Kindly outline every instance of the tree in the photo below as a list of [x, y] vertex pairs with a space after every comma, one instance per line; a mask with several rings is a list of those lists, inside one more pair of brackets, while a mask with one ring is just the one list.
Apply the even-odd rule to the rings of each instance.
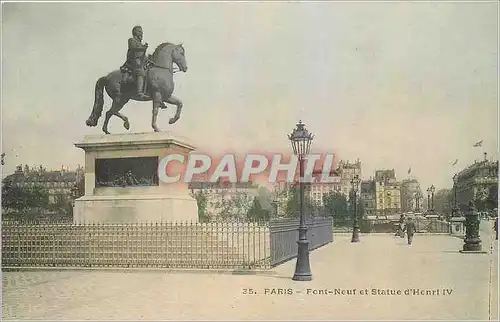
[[358, 199], [357, 206], [357, 213], [360, 218], [364, 218], [365, 214], [365, 209], [363, 201], [364, 200]]
[[498, 184], [495, 185], [490, 187], [488, 197], [486, 198], [485, 205], [487, 210], [492, 211], [496, 208], [498, 207]]
[[[288, 190], [287, 194], [288, 196], [285, 207], [285, 213], [286, 217], [293, 218], [299, 218], [300, 214], [300, 205], [299, 186], [293, 187]], [[304, 192], [304, 203], [303, 210], [306, 217], [312, 216], [313, 212], [313, 208], [312, 203], [308, 195]]]
[[229, 199], [229, 206], [231, 213], [230, 218], [235, 219], [243, 219], [246, 217], [249, 210], [252, 206], [252, 199], [247, 193], [243, 192], [238, 192], [238, 193], [231, 195]]
[[18, 186], [9, 181], [8, 181], [3, 184], [2, 191], [2, 208], [12, 210], [18, 213], [25, 214], [35, 209], [47, 209], [49, 204], [49, 194], [47, 190], [41, 186], [33, 186], [29, 187], [25, 186]]
[[270, 191], [265, 187], [260, 187], [258, 190], [258, 200], [262, 208], [270, 212], [270, 213], [274, 213], [275, 207], [272, 202], [272, 196]]
[[193, 192], [193, 196], [197, 202], [198, 210], [198, 218], [200, 222], [205, 223], [203, 222], [208, 222], [210, 221], [210, 217], [208, 213], [207, 214], [208, 197], [207, 195], [204, 191], [200, 190], [194, 193]]
[[82, 176], [77, 179], [75, 186], [76, 193], [75, 194], [76, 198], [78, 198], [84, 195], [85, 193], [85, 183], [84, 176]]
[[448, 189], [439, 189], [434, 195], [434, 211], [439, 214], [444, 214], [451, 213], [451, 211], [453, 207], [453, 195], [452, 190]]
[[335, 224], [340, 225], [345, 224], [349, 219], [349, 211], [348, 204], [347, 200], [344, 195], [333, 191], [330, 192], [323, 195], [323, 203], [325, 210], [329, 215], [333, 217]]
[[72, 202], [70, 197], [63, 193], [61, 193], [54, 196], [54, 201], [53, 203], [49, 205], [49, 208], [57, 213], [67, 216], [72, 215]]
[[214, 216], [221, 220], [243, 219], [246, 217], [248, 210], [251, 206], [251, 200], [247, 194], [243, 192], [233, 194], [229, 194], [227, 191], [223, 191], [218, 194], [213, 196], [210, 203], [210, 208], [216, 211]]
[[249, 220], [254, 221], [258, 221], [262, 220], [267, 221], [270, 219], [271, 215], [271, 211], [268, 209], [264, 209], [261, 204], [261, 202], [258, 197], [254, 197], [252, 204], [252, 205], [248, 211], [247, 214], [246, 218]]
[[491, 211], [497, 208], [498, 202], [498, 186], [495, 185], [488, 188], [484, 188], [479, 190], [476, 194], [474, 200], [474, 204], [477, 210], [483, 212], [487, 211]]

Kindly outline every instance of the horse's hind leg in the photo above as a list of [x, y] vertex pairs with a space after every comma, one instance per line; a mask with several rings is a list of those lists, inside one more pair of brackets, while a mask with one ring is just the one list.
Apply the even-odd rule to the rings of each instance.
[[120, 101], [120, 105], [115, 112], [115, 115], [123, 120], [123, 125], [126, 130], [129, 130], [130, 128], [130, 124], [128, 119], [129, 118], [119, 112], [123, 107], [129, 100], [129, 98], [125, 98], [127, 99], [123, 99]]
[[[115, 115], [119, 116], [117, 114], [121, 109], [123, 107], [124, 103], [128, 101], [128, 99], [125, 99], [127, 100], [121, 98], [121, 95], [117, 95], [113, 100], [113, 102], [111, 108], [106, 112], [105, 117], [105, 121], [104, 121], [102, 129], [104, 133], [109, 134], [110, 134], [108, 130], [108, 124], [111, 117], [111, 116]], [[128, 120], [125, 116], [124, 122], [125, 122], [128, 123]], [[126, 124], [124, 123], [124, 127]]]

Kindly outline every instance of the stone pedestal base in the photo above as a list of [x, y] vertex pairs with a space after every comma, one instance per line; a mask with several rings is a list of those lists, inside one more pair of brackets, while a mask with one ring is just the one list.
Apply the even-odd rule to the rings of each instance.
[[[172, 183], [168, 183], [161, 180], [161, 174], [165, 174], [167, 170], [173, 174], [184, 174], [185, 164], [189, 154], [195, 148], [186, 139], [175, 137], [167, 132], [155, 132], [153, 133], [132, 133], [112, 135], [100, 135], [86, 136], [83, 141], [74, 145], [85, 150], [85, 195], [75, 201], [73, 219], [75, 223], [89, 222], [100, 223], [129, 223], [182, 221], [183, 222], [198, 222], [197, 201], [189, 195], [188, 184], [180, 180]], [[171, 162], [166, 166], [161, 162], [165, 157], [174, 154], [184, 158], [184, 162]]]
[[156, 222], [198, 222], [197, 205], [196, 200], [189, 196], [138, 195], [115, 196], [85, 196], [75, 200], [74, 213], [74, 223], [81, 223], [96, 222], [103, 223], [133, 223]]

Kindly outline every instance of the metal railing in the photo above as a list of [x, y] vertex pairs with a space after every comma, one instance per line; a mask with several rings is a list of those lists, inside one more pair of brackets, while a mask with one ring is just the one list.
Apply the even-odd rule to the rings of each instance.
[[[298, 250], [297, 242], [298, 240], [298, 233], [299, 219], [288, 219], [286, 220], [281, 220], [271, 221], [269, 226], [270, 236], [270, 265], [273, 267], [296, 257]], [[318, 218], [313, 217], [305, 221], [308, 228], [307, 233], [307, 237], [309, 241], [309, 249], [310, 251], [327, 244], [333, 241], [332, 218]]]
[[415, 221], [416, 229], [417, 233], [447, 233], [451, 234], [451, 223], [443, 220], [435, 219], [430, 219], [416, 218]]
[[[137, 224], [79, 224], [60, 222], [2, 222], [2, 266], [7, 267], [133, 267], [182, 268], [270, 268], [296, 257], [299, 219], [286, 219], [267, 222], [248, 222], [234, 221], [199, 223], [159, 223]], [[333, 237], [331, 218], [312, 218], [307, 221], [308, 231], [309, 249], [313, 250], [332, 241]]]
[[261, 222], [170, 223], [128, 224], [112, 224], [22, 223], [2, 223], [2, 266], [33, 267], [147, 267], [170, 268], [263, 268], [270, 267], [269, 223]]

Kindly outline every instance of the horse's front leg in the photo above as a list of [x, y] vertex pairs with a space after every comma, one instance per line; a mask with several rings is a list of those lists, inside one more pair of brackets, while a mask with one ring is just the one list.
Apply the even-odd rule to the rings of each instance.
[[161, 95], [159, 92], [155, 92], [153, 95], [153, 106], [152, 117], [152, 121], [151, 125], [155, 132], [159, 132], [160, 130], [157, 126], [157, 118], [159, 109], [163, 106]]
[[167, 99], [164, 101], [170, 104], [172, 104], [177, 106], [176, 115], [169, 120], [169, 124], [172, 124], [176, 122], [180, 117], [183, 105], [182, 101], [174, 96], [172, 95]]

